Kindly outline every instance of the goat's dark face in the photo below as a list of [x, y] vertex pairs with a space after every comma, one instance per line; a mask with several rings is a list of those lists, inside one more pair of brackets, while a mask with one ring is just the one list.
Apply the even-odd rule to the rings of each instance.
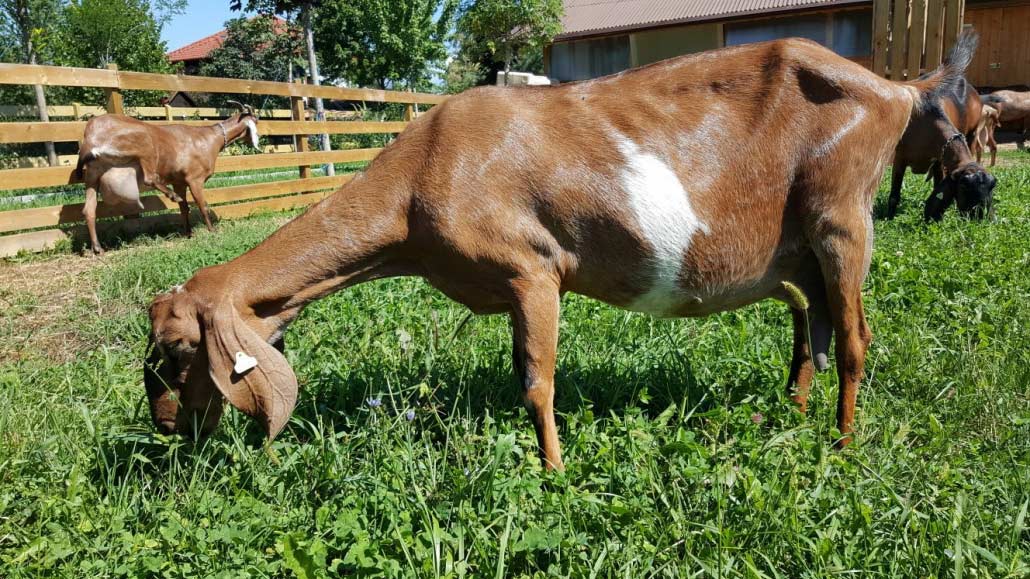
[[980, 165], [976, 163], [968, 163], [947, 175], [938, 183], [926, 205], [924, 215], [927, 220], [939, 221], [953, 199], [960, 214], [965, 217], [980, 220], [993, 217], [993, 191], [996, 186], [996, 179]]
[[202, 332], [197, 308], [189, 293], [177, 286], [170, 292], [156, 297], [150, 308], [152, 330], [148, 346], [149, 351], [144, 368], [144, 382], [155, 427], [164, 434], [177, 433], [202, 436], [210, 433], [217, 426], [222, 410], [222, 398], [209, 378], [205, 351], [201, 348]]
[[996, 179], [977, 163], [971, 163], [952, 172], [947, 179], [952, 182], [957, 209], [961, 215], [978, 220], [991, 217], [993, 213], [993, 191], [996, 186]]

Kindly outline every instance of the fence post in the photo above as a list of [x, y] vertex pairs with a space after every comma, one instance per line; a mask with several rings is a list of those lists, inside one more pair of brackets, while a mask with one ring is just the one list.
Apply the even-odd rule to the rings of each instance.
[[[107, 95], [106, 108], [108, 114], [124, 114], [123, 103], [123, 99], [120, 88], [111, 88], [109, 89], [104, 89]], [[118, 67], [116, 63], [111, 63], [106, 67], [109, 69], [116, 72], [118, 71]]]
[[74, 102], [72, 103], [73, 113], [73, 120], [77, 121], [82, 118], [81, 107], [81, 103]]
[[[306, 121], [303, 97], [293, 96], [291, 102], [292, 117], [294, 121]], [[310, 146], [308, 140], [308, 135], [294, 135], [296, 143], [296, 150], [299, 152], [306, 152], [310, 150]], [[299, 166], [300, 178], [309, 178], [311, 175], [310, 165], [303, 165]], [[297, 84], [303, 84], [303, 79], [293, 81]]]
[[170, 105], [165, 103], [164, 107], [165, 111], [165, 116], [167, 121], [172, 121], [173, 119], [172, 109]]

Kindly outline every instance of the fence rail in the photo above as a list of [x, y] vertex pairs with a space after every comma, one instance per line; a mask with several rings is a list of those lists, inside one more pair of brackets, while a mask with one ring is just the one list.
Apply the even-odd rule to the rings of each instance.
[[[205, 195], [213, 213], [221, 220], [242, 217], [256, 212], [301, 207], [321, 199], [351, 178], [352, 173], [329, 177], [313, 177], [310, 167], [323, 164], [370, 161], [380, 152], [379, 148], [311, 151], [306, 137], [317, 134], [395, 134], [403, 131], [414, 115], [414, 105], [438, 105], [447, 97], [430, 94], [219, 78], [153, 74], [124, 71], [10, 64], [0, 63], [0, 84], [88, 87], [106, 89], [108, 96], [106, 108], [78, 104], [47, 107], [50, 117], [69, 119], [50, 122], [0, 122], [0, 144], [81, 141], [86, 122], [78, 119], [93, 115], [128, 112], [153, 124], [212, 125], [212, 121], [194, 120], [199, 117], [224, 117], [234, 111], [209, 107], [123, 107], [122, 92], [126, 90], [149, 90], [289, 96], [292, 108], [260, 111], [259, 133], [267, 136], [297, 136], [295, 151], [218, 157], [215, 172], [220, 172], [287, 167], [299, 170], [299, 178], [260, 183], [205, 189]], [[82, 202], [0, 211], [0, 257], [45, 249], [60, 241], [83, 235]], [[354, 113], [329, 113], [326, 118], [338, 120], [313, 121], [302, 100], [315, 97], [338, 100], [407, 104], [406, 121], [353, 121]], [[0, 191], [12, 191], [64, 185], [72, 181], [73, 166], [63, 166], [0, 170]], [[144, 217], [99, 221], [99, 229], [138, 232], [175, 222], [177, 206], [160, 195], [142, 197]], [[24, 118], [39, 112], [35, 106], [2, 106], [0, 116]], [[100, 202], [96, 213], [100, 219], [121, 216], [121, 209]]]

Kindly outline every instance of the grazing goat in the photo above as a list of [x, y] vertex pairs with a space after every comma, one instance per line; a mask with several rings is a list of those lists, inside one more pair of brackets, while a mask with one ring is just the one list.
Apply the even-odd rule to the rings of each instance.
[[1030, 129], [1030, 92], [1020, 92], [1008, 90], [999, 90], [991, 93], [983, 97], [983, 101], [998, 110], [999, 116], [999, 124], [1014, 125], [1020, 129], [1018, 147], [1023, 150], [1027, 133]]
[[990, 149], [991, 155], [990, 167], [994, 167], [996, 163], [997, 145], [995, 138], [995, 131], [999, 123], [999, 111], [990, 105], [984, 104], [982, 110], [980, 123], [976, 131], [976, 136], [973, 145], [973, 150], [975, 154], [977, 163], [982, 163], [982, 157], [985, 147]]
[[901, 192], [904, 175], [907, 168], [911, 168], [913, 174], [928, 174], [928, 180], [932, 179], [934, 183], [933, 195], [938, 194], [942, 177], [940, 163], [943, 152], [939, 144], [941, 138], [946, 138], [956, 131], [965, 136], [967, 146], [972, 146], [975, 140], [975, 134], [980, 121], [982, 105], [978, 94], [972, 85], [962, 77], [936, 102], [942, 111], [930, 111], [930, 115], [944, 115], [950, 122], [951, 127], [941, 127], [945, 134], [933, 130], [932, 123], [913, 122], [904, 134], [896, 149], [892, 165], [892, 177], [886, 217], [891, 220], [895, 217], [901, 201]]
[[[976, 38], [963, 36], [954, 59], [926, 79], [908, 83], [890, 82], [810, 41], [789, 38], [676, 58], [604, 78], [552, 87], [478, 88], [451, 98], [417, 119], [355, 179], [235, 260], [199, 270], [187, 283], [155, 298], [149, 310], [152, 327], [144, 377], [154, 422], [160, 431], [204, 435], [218, 424], [224, 400], [260, 421], [271, 439], [285, 426], [297, 400], [299, 382], [282, 352], [284, 331], [308, 303], [357, 283], [393, 276], [418, 276], [478, 314], [507, 313], [512, 321], [514, 365], [546, 466], [563, 467], [552, 404], [561, 294], [571, 291], [627, 309], [665, 317], [695, 317], [738, 308], [771, 297], [791, 306], [794, 342], [788, 389], [804, 411], [815, 368], [825, 368], [832, 333], [836, 333], [836, 360], [840, 381], [837, 416], [841, 446], [850, 441], [857, 393], [871, 334], [863, 312], [861, 289], [872, 255], [871, 203], [884, 169], [914, 112], [937, 110], [936, 102], [961, 78]], [[931, 120], [942, 128], [951, 125], [942, 115]]]
[[186, 189], [190, 190], [208, 229], [212, 229], [203, 190], [204, 183], [214, 172], [217, 156], [225, 146], [248, 133], [252, 147], [258, 147], [257, 117], [251, 107], [232, 101], [241, 111], [229, 118], [210, 126], [154, 125], [121, 115], [110, 114], [94, 117], [87, 123], [73, 180], [84, 180], [86, 196], [84, 212], [93, 252], [97, 254], [103, 253], [96, 231], [97, 192], [101, 192], [105, 204], [113, 205], [126, 213], [135, 213], [143, 208], [140, 192], [157, 189], [179, 204], [184, 234], [191, 235]]

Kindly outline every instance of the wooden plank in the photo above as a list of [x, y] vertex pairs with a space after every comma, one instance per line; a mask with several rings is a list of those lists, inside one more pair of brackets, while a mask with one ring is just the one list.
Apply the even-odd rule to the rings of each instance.
[[943, 55], [942, 47], [943, 39], [944, 13], [944, 0], [928, 0], [927, 7], [926, 44], [925, 52], [926, 56], [925, 63], [926, 70], [932, 70], [936, 68], [941, 64]]
[[[21, 251], [36, 252], [51, 248], [60, 241], [73, 238], [86, 239], [86, 229], [84, 224], [73, 227], [67, 231], [52, 229], [4, 236], [0, 236], [0, 257], [10, 257]], [[244, 217], [260, 212], [275, 212], [307, 206], [319, 201], [333, 193], [327, 191], [214, 207], [210, 209], [217, 219], [232, 219]], [[180, 218], [177, 214], [170, 213], [134, 219], [98, 222], [98, 230], [104, 234], [108, 234], [113, 230], [125, 233], [138, 233], [152, 230], [160, 226], [177, 226]], [[198, 214], [195, 208], [191, 212], [191, 219], [195, 224], [198, 220]]]
[[57, 243], [70, 238], [70, 235], [63, 231], [56, 229], [46, 230], [12, 235], [0, 236], [0, 258], [15, 256], [21, 251], [32, 252], [40, 252], [54, 247]]
[[903, 69], [906, 61], [907, 41], [907, 18], [908, 0], [894, 0], [892, 16], [890, 52], [890, 61], [889, 78], [896, 80], [904, 80]]
[[924, 50], [926, 13], [926, 0], [911, 0], [911, 19], [910, 19], [906, 67], [908, 80], [914, 80], [920, 75], [922, 57]]
[[365, 89], [345, 88], [332, 86], [296, 85], [289, 83], [179, 75], [166, 75], [147, 73], [81, 68], [0, 63], [0, 84], [16, 85], [81, 86], [130, 90], [155, 90], [201, 92], [258, 94], [267, 95], [321, 97], [327, 99], [355, 101], [438, 104], [447, 99], [446, 95]]
[[962, 25], [961, 17], [960, 0], [945, 0], [943, 51], [946, 57], [948, 51], [954, 46]]
[[[336, 189], [354, 177], [352, 173], [331, 177], [323, 177], [301, 180], [300, 179], [208, 189], [205, 190], [205, 197], [209, 205], [284, 195], [310, 192], [328, 189]], [[56, 226], [83, 221], [83, 202], [57, 206], [52, 206], [0, 212], [0, 233]], [[147, 213], [168, 210], [177, 210], [179, 206], [162, 195], [148, 195], [141, 197], [143, 209], [132, 213]], [[97, 206], [97, 217], [103, 218], [125, 215], [121, 206], [107, 204], [102, 201]]]
[[[376, 148], [347, 150], [286, 153], [219, 157], [215, 167], [218, 172], [266, 168], [295, 166], [303, 164], [313, 165], [317, 164], [367, 161], [373, 159], [382, 149]], [[0, 179], [0, 191], [2, 187], [3, 180]]]
[[874, 0], [873, 33], [873, 72], [881, 77], [886, 75], [890, 26], [890, 10], [891, 0]]
[[[293, 120], [299, 122], [303, 122], [307, 117], [303, 98], [299, 97], [291, 97], [291, 112]], [[307, 152], [311, 149], [308, 135], [304, 134], [302, 135], [294, 135], [293, 139], [297, 152]], [[311, 169], [310, 165], [302, 165], [298, 167], [300, 178], [305, 179], [311, 177]], [[295, 83], [302, 83], [303, 79], [298, 79]]]
[[[403, 132], [408, 123], [403, 122], [330, 121], [261, 121], [258, 126], [259, 134], [273, 136], [328, 133], [333, 134], [393, 134]], [[0, 143], [63, 142], [78, 142], [82, 138], [86, 122], [82, 121], [59, 121], [50, 123], [32, 122], [14, 122], [0, 123]], [[211, 121], [163, 121], [146, 121], [156, 125], [167, 125], [171, 124], [200, 127], [209, 127], [214, 125]]]
[[[382, 150], [378, 148], [369, 148], [323, 152], [262, 154], [242, 156], [221, 156], [216, 163], [216, 172], [296, 166], [303, 164], [339, 163], [367, 161], [372, 159]], [[31, 168], [0, 170], [0, 191], [36, 188], [67, 184], [72, 175], [73, 166]]]
[[0, 190], [12, 190], [25, 189], [67, 184], [71, 176], [74, 166], [13, 169], [0, 171]]
[[66, 86], [112, 88], [118, 88], [118, 74], [110, 70], [66, 67], [0, 63], [0, 84], [15, 85], [30, 85], [39, 84], [47, 86]]
[[[106, 97], [106, 103], [105, 107], [108, 114], [124, 114], [123, 100], [123, 96], [120, 88], [117, 87], [105, 89]], [[117, 72], [118, 68], [117, 64], [111, 63], [106, 67], [110, 70]]]

